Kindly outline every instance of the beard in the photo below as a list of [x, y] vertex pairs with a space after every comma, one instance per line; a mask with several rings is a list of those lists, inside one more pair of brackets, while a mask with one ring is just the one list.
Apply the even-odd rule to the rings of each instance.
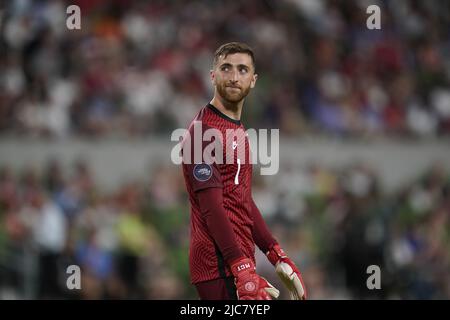
[[246, 87], [247, 88], [240, 87], [237, 89], [229, 87], [228, 88], [226, 84], [222, 84], [222, 85], [217, 86], [217, 90], [220, 96], [226, 101], [232, 103], [237, 103], [241, 101], [248, 95], [250, 90], [250, 86]]

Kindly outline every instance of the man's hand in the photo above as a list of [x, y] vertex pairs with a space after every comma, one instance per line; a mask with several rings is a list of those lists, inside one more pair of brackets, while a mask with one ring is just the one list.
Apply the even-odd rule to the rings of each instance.
[[231, 269], [235, 279], [235, 283], [237, 290], [237, 295], [239, 300], [272, 300], [272, 298], [278, 298], [280, 292], [265, 279], [256, 274], [255, 267], [251, 259], [243, 257], [231, 264]]
[[307, 296], [306, 289], [300, 272], [291, 259], [289, 259], [285, 253], [278, 244], [275, 244], [266, 254], [269, 260], [276, 268], [276, 272], [285, 285], [288, 289], [290, 293], [291, 300], [306, 300]]

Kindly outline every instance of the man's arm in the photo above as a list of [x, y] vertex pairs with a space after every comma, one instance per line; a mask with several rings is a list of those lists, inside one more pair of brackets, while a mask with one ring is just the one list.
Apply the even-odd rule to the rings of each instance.
[[252, 197], [251, 202], [251, 213], [254, 224], [253, 227], [253, 236], [255, 243], [258, 247], [263, 253], [267, 253], [271, 247], [277, 243], [277, 242], [269, 230], [260, 212]]
[[273, 297], [277, 298], [280, 292], [264, 279], [256, 274], [256, 269], [251, 259], [244, 256], [236, 240], [233, 228], [226, 214], [223, 204], [223, 188], [207, 188], [197, 192], [201, 212], [211, 236], [214, 240], [222, 254], [226, 262], [230, 267], [235, 278], [235, 282], [237, 290], [237, 295], [240, 300], [246, 299], [253, 300], [269, 300]]
[[257, 246], [258, 246], [263, 253], [265, 253], [268, 259], [275, 267], [277, 273], [289, 291], [292, 300], [305, 300], [307, 296], [302, 276], [300, 272], [294, 263], [286, 254], [272, 235], [267, 226], [252, 197], [251, 204], [251, 212], [254, 224], [253, 229], [253, 237]]
[[224, 258], [225, 262], [229, 265], [239, 258], [243, 256], [243, 254], [239, 247], [234, 234], [234, 231], [223, 206], [223, 188], [208, 188], [197, 192], [197, 194], [202, 215], [205, 220], [208, 229]]

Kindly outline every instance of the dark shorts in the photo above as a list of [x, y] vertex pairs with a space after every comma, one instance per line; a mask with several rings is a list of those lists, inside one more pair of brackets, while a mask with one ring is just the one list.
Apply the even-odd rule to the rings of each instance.
[[236, 289], [234, 282], [234, 277], [228, 277], [226, 278], [221, 278], [213, 280], [202, 282], [195, 284], [198, 293], [201, 300], [237, 300]]

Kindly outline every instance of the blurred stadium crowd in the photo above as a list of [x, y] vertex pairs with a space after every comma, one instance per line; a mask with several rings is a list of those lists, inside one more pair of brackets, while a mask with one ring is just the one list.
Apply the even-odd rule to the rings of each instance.
[[[76, 137], [101, 137], [150, 138], [158, 134], [166, 137], [173, 129], [186, 126], [198, 109], [211, 99], [209, 75], [213, 50], [227, 40], [247, 41], [255, 49], [259, 81], [245, 105], [244, 122], [248, 128], [279, 128], [285, 136], [330, 135], [348, 138], [397, 138], [446, 137], [450, 132], [450, 7], [447, 1], [389, 1], [381, 3], [382, 31], [366, 29], [366, 1], [287, 0], [283, 1], [194, 1], [82, 1], [21, 0], [7, 2], [2, 13], [0, 45], [0, 136], [52, 138]], [[159, 164], [148, 176], [148, 183], [127, 182], [110, 193], [97, 187], [88, 163], [79, 160], [68, 173], [55, 158], [44, 168], [27, 167], [18, 172], [7, 166], [0, 167], [0, 298], [56, 298], [99, 299], [104, 298], [197, 299], [188, 275], [189, 207], [180, 169]], [[275, 177], [256, 176], [253, 188], [255, 200], [277, 238], [301, 267], [312, 299], [390, 298], [429, 299], [450, 299], [450, 174], [438, 162], [402, 188], [389, 195], [379, 186], [376, 169], [361, 163], [335, 169], [313, 164], [305, 168], [283, 167]], [[382, 267], [382, 290], [366, 290], [366, 267], [375, 263]], [[73, 263], [82, 266], [82, 291], [66, 289], [67, 267]], [[82, 11], [81, 30], [68, 31], [65, 24], [67, 5], [78, 4]], [[272, 269], [258, 252], [258, 268], [275, 286], [282, 287]]]
[[[171, 132], [173, 128], [186, 126], [195, 112], [211, 98], [209, 74], [213, 51], [223, 42], [238, 40], [248, 42], [255, 50], [260, 81], [246, 105], [245, 117], [247, 126], [280, 128], [285, 134], [320, 133], [358, 137], [398, 136], [407, 137], [448, 135], [450, 131], [450, 27], [449, 4], [445, 1], [388, 1], [380, 3], [382, 30], [368, 30], [366, 26], [366, 7], [378, 1], [316, 1], [296, 0], [274, 1], [232, 1], [225, 4], [221, 1], [163, 1], [87, 0], [71, 1], [47, 0], [8, 1], [2, 17], [0, 45], [0, 132], [18, 134], [59, 137], [75, 134], [93, 136], [117, 135], [138, 136]], [[81, 30], [67, 30], [65, 8], [70, 4], [78, 4], [81, 9]]]
[[[65, 177], [58, 162], [53, 159], [43, 173], [31, 168], [26, 169], [17, 177], [7, 167], [0, 170], [0, 289], [6, 297], [29, 298], [80, 298], [89, 299], [112, 298], [143, 298], [156, 299], [181, 298], [185, 293], [185, 287], [188, 283], [187, 271], [188, 209], [180, 178], [176, 171], [159, 168], [147, 185], [132, 183], [121, 186], [117, 192], [106, 194], [97, 189], [88, 165], [80, 160], [75, 164], [73, 174]], [[82, 290], [69, 291], [65, 283], [68, 278], [67, 267], [73, 264], [80, 266], [82, 273]]]
[[[28, 168], [17, 174], [4, 166], [0, 172], [0, 298], [25, 298], [128, 299], [133, 298], [156, 299], [197, 299], [188, 277], [189, 208], [181, 173], [170, 167], [157, 167], [146, 183], [127, 183], [114, 192], [105, 193], [98, 189], [87, 164], [82, 161], [76, 162], [71, 173], [63, 174], [59, 163], [54, 160], [42, 171]], [[302, 269], [312, 299], [450, 299], [450, 176], [438, 162], [394, 194], [385, 194], [379, 189], [376, 171], [363, 164], [355, 164], [345, 168], [333, 169], [312, 164], [305, 168], [287, 168], [274, 177], [258, 176], [254, 185], [254, 197], [272, 231]], [[82, 272], [82, 290], [68, 290], [66, 286], [68, 265], [80, 265]], [[369, 291], [366, 286], [366, 267], [376, 264], [381, 268], [381, 290]], [[278, 287], [283, 288], [272, 267], [261, 252], [257, 250], [257, 264], [260, 272]]]

